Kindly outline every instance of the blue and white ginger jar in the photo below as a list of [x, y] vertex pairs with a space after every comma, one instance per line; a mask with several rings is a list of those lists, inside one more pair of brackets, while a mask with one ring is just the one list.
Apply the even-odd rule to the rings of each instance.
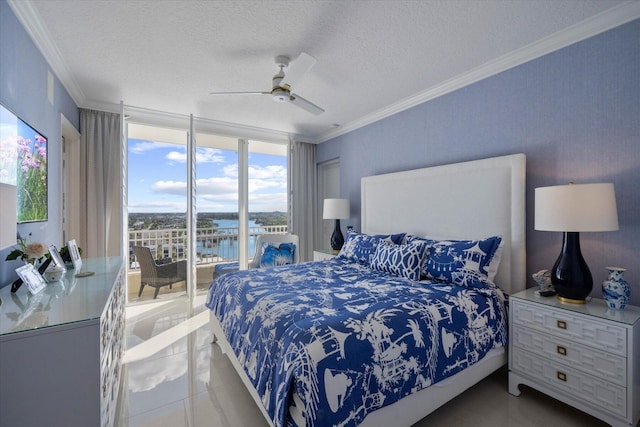
[[624, 273], [626, 269], [618, 267], [605, 267], [609, 274], [607, 279], [603, 281], [602, 288], [604, 298], [609, 308], [621, 310], [625, 308], [630, 298], [630, 287], [628, 283], [624, 278]]

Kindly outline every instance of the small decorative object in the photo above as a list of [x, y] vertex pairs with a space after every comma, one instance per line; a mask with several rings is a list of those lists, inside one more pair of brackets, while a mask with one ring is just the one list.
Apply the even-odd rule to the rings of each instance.
[[65, 265], [65, 263], [62, 257], [57, 249], [54, 245], [50, 245], [49, 248], [49, 253], [51, 258], [55, 264], [56, 266], [60, 267], [64, 270], [66, 270]]
[[[43, 261], [48, 251], [47, 247], [41, 243], [28, 243], [27, 240], [18, 235], [17, 244], [20, 247], [11, 251], [5, 258], [8, 261], [20, 259], [26, 264], [35, 267], [39, 266], [43, 268], [41, 272], [45, 270], [50, 262], [49, 260]], [[11, 292], [14, 293], [19, 289], [23, 282], [23, 278], [19, 274], [19, 278], [14, 281], [11, 286]], [[31, 238], [31, 233], [29, 233], [29, 241]]]
[[341, 231], [340, 224], [340, 219], [348, 219], [350, 216], [349, 203], [349, 199], [342, 199], [331, 198], [327, 199], [324, 199], [323, 210], [323, 219], [335, 219], [335, 226], [331, 238], [331, 247], [336, 254], [342, 247], [344, 243], [344, 237]]
[[[47, 246], [41, 243], [27, 243], [27, 240], [19, 236], [17, 240], [18, 249], [15, 249], [8, 254], [6, 258], [7, 261], [11, 260], [22, 259], [26, 263], [32, 264], [34, 266], [42, 260], [48, 252]], [[29, 233], [29, 240], [31, 237], [31, 233]]]
[[553, 292], [553, 286], [551, 282], [551, 274], [550, 270], [544, 269], [533, 274], [532, 276], [534, 280], [538, 286], [540, 292], [549, 292], [549, 291]]
[[[68, 268], [73, 268], [71, 256], [68, 246], [63, 246], [59, 251], [59, 253], [63, 261]], [[78, 247], [78, 252], [81, 257], [82, 254], [82, 248]]]
[[65, 272], [65, 268], [57, 265], [54, 265], [50, 267], [44, 272], [44, 278], [47, 282], [52, 283], [60, 281], [62, 277]]
[[80, 256], [80, 251], [74, 238], [68, 242], [67, 247], [69, 252], [73, 267], [75, 270], [79, 271], [81, 267], [82, 263], [81, 254]]
[[602, 288], [604, 298], [609, 308], [621, 310], [625, 308], [630, 298], [630, 287], [628, 283], [624, 278], [624, 273], [626, 269], [618, 267], [606, 267], [609, 274], [607, 279], [603, 281]]
[[27, 287], [29, 291], [32, 295], [36, 295], [39, 292], [46, 287], [46, 283], [44, 279], [40, 273], [36, 270], [33, 264], [26, 264], [16, 269], [17, 273]]

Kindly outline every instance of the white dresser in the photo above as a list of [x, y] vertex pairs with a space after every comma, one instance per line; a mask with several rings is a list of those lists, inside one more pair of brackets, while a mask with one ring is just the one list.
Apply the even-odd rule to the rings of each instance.
[[562, 303], [556, 297], [537, 297], [533, 288], [510, 296], [509, 392], [517, 397], [520, 393], [519, 384], [527, 385], [615, 426], [635, 426], [640, 419], [640, 307], [629, 306], [624, 310], [609, 310], [603, 300], [594, 299], [583, 305]]
[[94, 271], [95, 275], [79, 278], [74, 277], [74, 270], [70, 270], [59, 283], [50, 284], [33, 297], [24, 285], [14, 294], [10, 294], [10, 286], [0, 289], [3, 303], [0, 307], [0, 426], [20, 426], [24, 427], [57, 426], [65, 427], [112, 426], [115, 420], [121, 373], [121, 359], [124, 353], [125, 295], [122, 257], [83, 259], [82, 271]]

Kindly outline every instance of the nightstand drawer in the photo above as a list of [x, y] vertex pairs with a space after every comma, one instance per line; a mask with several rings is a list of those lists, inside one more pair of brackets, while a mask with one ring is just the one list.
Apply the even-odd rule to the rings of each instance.
[[626, 329], [607, 322], [593, 320], [588, 317], [575, 314], [568, 311], [544, 307], [539, 304], [526, 304], [514, 299], [512, 306], [513, 310], [512, 316], [514, 324], [516, 324], [560, 337], [622, 356], [627, 356], [627, 344]]
[[627, 369], [626, 358], [571, 342], [563, 339], [518, 325], [513, 328], [511, 341], [513, 346], [518, 347], [529, 352], [536, 353], [545, 358], [569, 365], [576, 369], [610, 382], [626, 387], [627, 375]]
[[512, 364], [510, 368], [532, 377], [534, 381], [538, 381], [567, 393], [577, 400], [590, 403], [609, 412], [625, 418], [627, 417], [627, 410], [626, 389], [616, 385], [591, 376], [565, 365], [548, 360], [514, 347], [512, 351]]

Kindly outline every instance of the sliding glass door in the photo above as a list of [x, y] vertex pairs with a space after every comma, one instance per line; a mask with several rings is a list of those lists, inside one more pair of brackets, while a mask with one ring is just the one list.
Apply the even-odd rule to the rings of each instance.
[[265, 233], [286, 233], [288, 228], [287, 169], [287, 144], [230, 138], [196, 131], [196, 155], [197, 159], [196, 176], [196, 203], [198, 207], [197, 245], [199, 263], [210, 265], [211, 275], [204, 267], [199, 269], [198, 287], [208, 286], [218, 265], [219, 273], [245, 268], [254, 255], [257, 237]]
[[[142, 275], [158, 275], [157, 271], [147, 273], [140, 253], [136, 254], [134, 248], [139, 247], [147, 248], [156, 264], [182, 263], [179, 274], [185, 275], [184, 261], [189, 262], [187, 223], [188, 130], [128, 123], [128, 238], [129, 258], [128, 291], [129, 301], [145, 301], [157, 298], [154, 287], [150, 285], [142, 286]], [[184, 282], [164, 286], [165, 277], [158, 277], [157, 284], [160, 288], [159, 295], [183, 295], [188, 291]]]
[[211, 282], [215, 267], [220, 264], [236, 263], [239, 259], [239, 238], [238, 172], [238, 139], [200, 132], [196, 131], [196, 199], [197, 213], [196, 236], [197, 289], [206, 289]]
[[[268, 142], [238, 137], [223, 136], [209, 130], [207, 121], [195, 120], [191, 126], [186, 119], [177, 127], [175, 121], [169, 126], [129, 122], [128, 127], [128, 193], [129, 301], [148, 301], [154, 299], [154, 289], [144, 289], [140, 295], [142, 267], [133, 250], [137, 246], [148, 247], [157, 263], [187, 261], [190, 281], [187, 285], [163, 286], [159, 293], [158, 298], [187, 294], [192, 297], [199, 291], [205, 291], [211, 282], [217, 267], [223, 272], [246, 268], [256, 249], [257, 236], [264, 233], [288, 233], [287, 143]], [[194, 135], [193, 142], [189, 142], [190, 133]], [[190, 199], [192, 187], [194, 197]]]

